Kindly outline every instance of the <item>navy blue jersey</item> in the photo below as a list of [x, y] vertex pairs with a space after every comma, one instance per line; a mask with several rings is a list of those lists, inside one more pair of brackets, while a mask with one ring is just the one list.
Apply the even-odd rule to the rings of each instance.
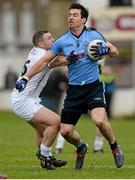
[[100, 33], [93, 29], [89, 28], [84, 28], [84, 29], [80, 35], [79, 36], [75, 36], [70, 30], [63, 35], [54, 42], [51, 49], [51, 53], [55, 55], [59, 53], [63, 53], [65, 56], [69, 56], [72, 52], [78, 56], [77, 60], [75, 63], [71, 64], [68, 65], [68, 74], [69, 84], [74, 85], [82, 85], [91, 83], [99, 79], [99, 71], [97, 62], [93, 60], [88, 56], [87, 49], [88, 43], [90, 43], [92, 41], [97, 39], [102, 40], [106, 42], [104, 38]]

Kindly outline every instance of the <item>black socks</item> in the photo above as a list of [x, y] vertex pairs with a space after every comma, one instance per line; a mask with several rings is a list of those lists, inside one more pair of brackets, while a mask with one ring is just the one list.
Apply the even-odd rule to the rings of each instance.
[[83, 150], [86, 145], [84, 142], [81, 142], [77, 147], [77, 151], [79, 152]]
[[118, 144], [117, 145], [116, 139], [114, 143], [115, 144], [110, 144], [111, 149], [114, 150], [116, 149]]

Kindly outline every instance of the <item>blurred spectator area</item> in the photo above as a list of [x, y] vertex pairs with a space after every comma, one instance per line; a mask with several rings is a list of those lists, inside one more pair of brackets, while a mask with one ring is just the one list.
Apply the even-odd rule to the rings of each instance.
[[42, 29], [46, 29], [52, 32], [55, 36], [56, 37], [58, 36], [66, 30], [66, 25], [65, 21], [67, 16], [65, 12], [67, 11], [68, 4], [72, 1], [68, 0], [64, 0], [66, 1], [60, 0], [0, 0], [0, 25], [1, 23], [0, 30], [0, 41], [1, 47], [3, 44], [3, 48], [4, 48], [6, 44], [14, 43], [14, 44], [22, 46], [27, 44], [31, 44], [31, 37], [36, 30]]
[[134, 61], [132, 55], [133, 57], [133, 47], [132, 49], [133, 44], [132, 41], [124, 41], [124, 44], [123, 41], [117, 41], [119, 42], [114, 41], [113, 44], [119, 49], [120, 55], [114, 58], [113, 59], [108, 56], [105, 62], [106, 64], [111, 66], [113, 70], [113, 72], [117, 75], [116, 80], [116, 86], [119, 88], [131, 88], [133, 86], [134, 82], [133, 70], [134, 72], [135, 70], [133, 69], [134, 65]]
[[56, 38], [65, 32], [67, 27], [67, 22], [66, 24], [67, 16], [67, 11], [71, 0], [15, 0], [0, 0], [0, 65], [1, 69], [0, 74], [0, 89], [4, 89], [2, 88], [5, 87], [4, 82], [5, 75], [7, 71], [9, 66], [16, 72], [14, 73], [19, 73], [20, 69], [24, 62], [28, 52], [32, 46], [32, 37], [34, 33], [38, 30], [47, 30], [51, 32], [55, 38]]

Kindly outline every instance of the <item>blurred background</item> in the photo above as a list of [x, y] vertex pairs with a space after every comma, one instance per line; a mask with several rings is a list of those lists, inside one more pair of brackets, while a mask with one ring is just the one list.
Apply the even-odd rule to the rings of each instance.
[[38, 30], [49, 30], [56, 39], [67, 30], [67, 13], [70, 3], [75, 2], [83, 3], [82, 4], [89, 9], [90, 14], [89, 18], [87, 22], [87, 26], [91, 26], [96, 28], [99, 32], [103, 33], [107, 40], [113, 43], [118, 48], [120, 52], [120, 56], [114, 59], [107, 57], [105, 62], [106, 66], [110, 67], [115, 75], [115, 81], [116, 89], [113, 96], [111, 108], [111, 112], [113, 116], [131, 116], [135, 115], [135, 0], [80, 0], [76, 1], [66, 0], [0, 0], [0, 97], [1, 101], [0, 106], [0, 110], [10, 110], [10, 95], [15, 82], [21, 69], [21, 68], [25, 61], [29, 51], [32, 46], [31, 40], [34, 33]]

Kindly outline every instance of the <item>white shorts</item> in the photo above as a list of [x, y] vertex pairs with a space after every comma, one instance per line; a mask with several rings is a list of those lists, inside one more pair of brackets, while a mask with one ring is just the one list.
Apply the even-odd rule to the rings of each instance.
[[38, 103], [40, 102], [38, 97], [37, 99], [34, 98], [27, 97], [21, 98], [16, 98], [12, 93], [11, 100], [11, 105], [12, 109], [15, 113], [15, 114], [19, 116], [27, 121], [30, 121], [38, 110], [42, 107], [44, 107]]

